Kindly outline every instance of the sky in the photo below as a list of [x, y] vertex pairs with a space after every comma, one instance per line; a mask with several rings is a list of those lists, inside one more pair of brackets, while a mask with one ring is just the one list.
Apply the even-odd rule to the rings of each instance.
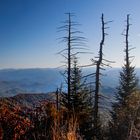
[[84, 36], [87, 38], [87, 47], [92, 54], [87, 54], [80, 56], [80, 65], [91, 63], [90, 59], [98, 55], [98, 51], [101, 38], [101, 14], [104, 13], [104, 17], [105, 21], [110, 21], [110, 20], [114, 21], [107, 26], [111, 27], [106, 31], [109, 35], [106, 37], [104, 49], [104, 58], [117, 62], [111, 65], [114, 67], [122, 67], [124, 60], [124, 52], [123, 52], [125, 44], [124, 41], [124, 36], [121, 35], [125, 28], [126, 22], [125, 22], [127, 14], [130, 14], [130, 22], [133, 26], [130, 26], [129, 39], [130, 44], [133, 47], [137, 47], [130, 54], [136, 57], [133, 62], [133, 66], [140, 67], [140, 54], [139, 56], [140, 48], [140, 19], [139, 15], [140, 11], [140, 0], [0, 0], [0, 69], [7, 68], [52, 68], [62, 66], [61, 62], [64, 59], [56, 53], [64, 48], [65, 44], [60, 42], [57, 38], [59, 38], [64, 35], [67, 35], [64, 33], [58, 32], [58, 28], [64, 24], [61, 22], [67, 20], [67, 16], [63, 13], [71, 12], [75, 14], [73, 20], [78, 22], [82, 25], [78, 27], [78, 30], [82, 31]]

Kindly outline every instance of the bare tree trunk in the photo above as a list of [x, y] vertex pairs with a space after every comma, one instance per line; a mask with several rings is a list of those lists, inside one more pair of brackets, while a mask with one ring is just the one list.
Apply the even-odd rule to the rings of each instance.
[[100, 45], [99, 56], [96, 66], [95, 85], [95, 94], [94, 109], [94, 126], [96, 139], [98, 136], [97, 136], [99, 132], [98, 124], [99, 126], [99, 95], [100, 81], [100, 77], [101, 73], [100, 73], [102, 61], [103, 59], [103, 48], [105, 37], [105, 30], [104, 23], [105, 25], [104, 20], [104, 16], [103, 13], [101, 18], [102, 26], [102, 39]]
[[68, 13], [69, 19], [68, 23], [69, 21], [68, 26], [68, 106], [70, 102], [71, 89], [70, 85], [72, 84], [70, 83], [71, 77], [71, 17], [70, 13]]
[[127, 23], [126, 27], [127, 25], [126, 30], [126, 35], [125, 33], [126, 39], [126, 51], [125, 49], [126, 57], [126, 67], [130, 68], [129, 67], [130, 63], [129, 58], [129, 44], [128, 40], [129, 32], [129, 25], [130, 27], [129, 20], [129, 15], [127, 15]]

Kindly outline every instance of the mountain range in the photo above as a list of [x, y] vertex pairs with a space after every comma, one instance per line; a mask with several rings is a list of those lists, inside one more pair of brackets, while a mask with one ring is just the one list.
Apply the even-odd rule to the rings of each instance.
[[[52, 92], [56, 91], [57, 87], [60, 87], [60, 85], [65, 83], [62, 75], [61, 73], [65, 70], [54, 68], [36, 68], [34, 69], [4, 69], [0, 70], [0, 97], [7, 97], [14, 96], [18, 94], [33, 93], [45, 93]], [[111, 68], [113, 69], [108, 69], [105, 71], [103, 71], [102, 82], [102, 92], [108, 95], [113, 96], [112, 94], [115, 92], [115, 89], [118, 84], [119, 74], [120, 68]], [[95, 71], [95, 69], [88, 68], [84, 68], [86, 69], [83, 69], [83, 75], [86, 75], [91, 73]], [[137, 77], [140, 78], [140, 70], [138, 67], [136, 70]]]

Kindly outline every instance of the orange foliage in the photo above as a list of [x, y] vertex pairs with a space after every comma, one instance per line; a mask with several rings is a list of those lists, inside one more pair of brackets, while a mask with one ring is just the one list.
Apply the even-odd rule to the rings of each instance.
[[31, 125], [31, 123], [29, 119], [25, 116], [21, 108], [17, 105], [10, 104], [9, 102], [1, 102], [0, 105], [0, 125], [1, 123], [0, 128], [0, 138], [2, 139], [6, 138], [8, 139], [15, 140], [20, 139], [21, 136], [24, 135]]

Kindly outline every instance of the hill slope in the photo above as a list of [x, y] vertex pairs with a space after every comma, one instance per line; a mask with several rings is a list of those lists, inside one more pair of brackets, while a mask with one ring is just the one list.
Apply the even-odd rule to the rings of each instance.
[[31, 108], [36, 106], [40, 104], [41, 102], [45, 100], [52, 101], [53, 101], [55, 97], [54, 93], [42, 94], [41, 93], [35, 94], [27, 93], [29, 94], [19, 94], [12, 97], [1, 97], [0, 99], [0, 103], [7, 103], [13, 105], [11, 106], [15, 105], [19, 105], [18, 106]]

